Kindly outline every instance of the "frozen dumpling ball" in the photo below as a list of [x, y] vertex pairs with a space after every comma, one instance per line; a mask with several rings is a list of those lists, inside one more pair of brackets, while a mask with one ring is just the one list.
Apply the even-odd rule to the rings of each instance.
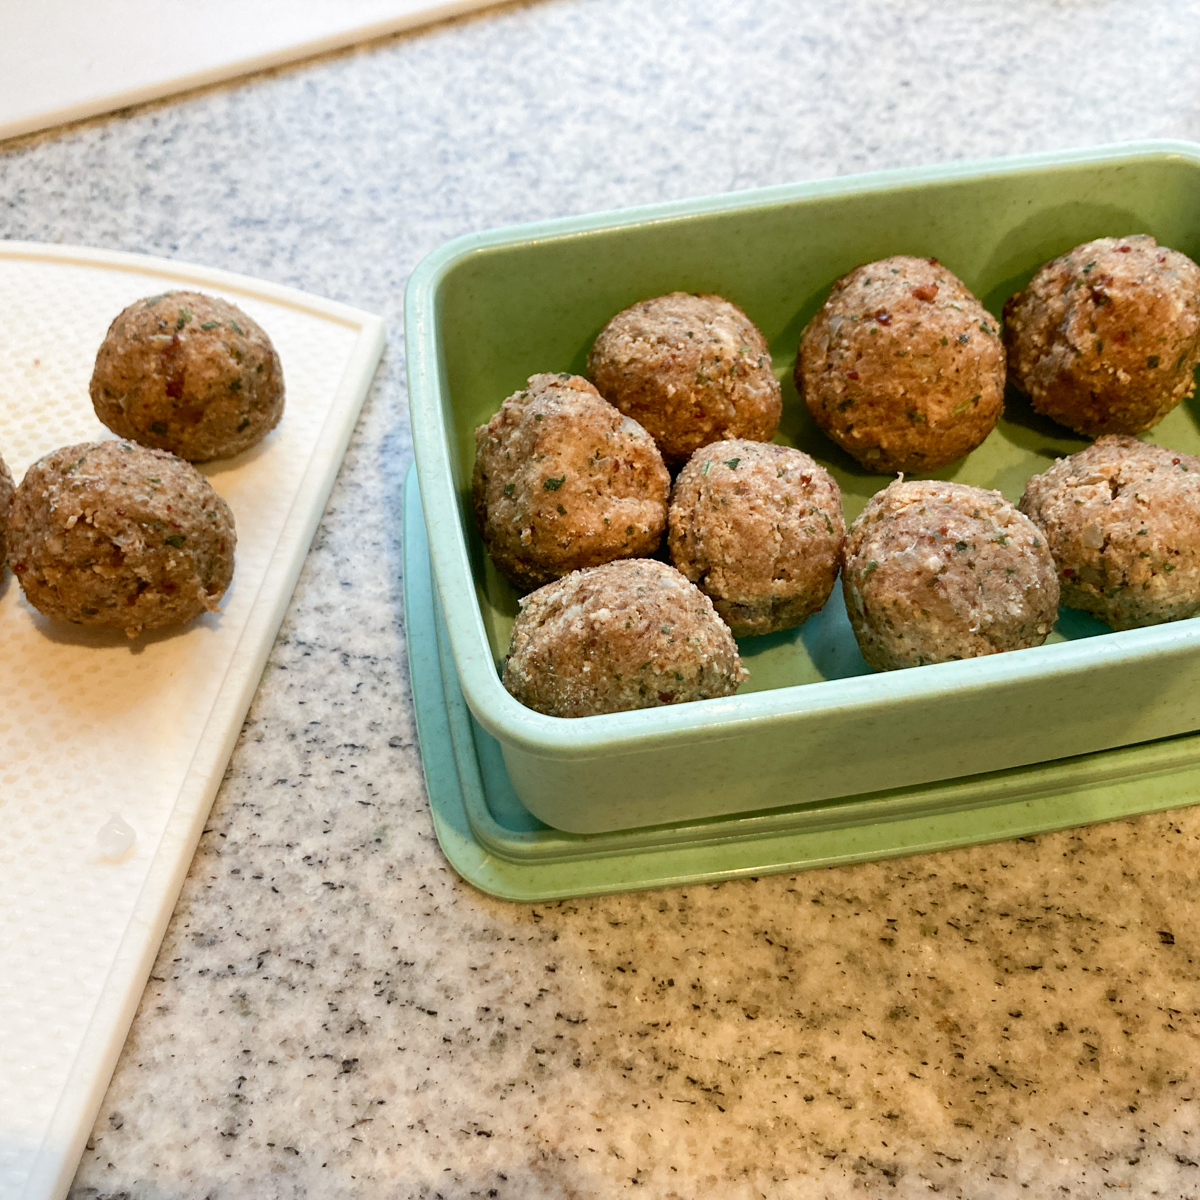
[[962, 457], [982, 443], [995, 426], [1003, 410], [1005, 360], [998, 324], [964, 284], [937, 260], [900, 255], [859, 266], [836, 282], [823, 307], [803, 331], [795, 371], [795, 384], [817, 424], [837, 444], [873, 473], [929, 472]]
[[843, 589], [848, 616], [865, 661], [879, 671], [974, 657], [1042, 645], [1057, 619], [1059, 587], [1054, 561], [1041, 530], [997, 492], [941, 481], [897, 481], [873, 497], [848, 531], [843, 559]]
[[613, 317], [597, 337], [588, 357], [588, 374], [602, 395], [619, 409], [639, 422], [655, 439], [669, 468], [684, 464], [697, 449], [716, 440], [743, 438], [770, 442], [777, 431], [782, 413], [782, 398], [765, 338], [742, 308], [717, 295], [675, 292], [636, 303]]
[[1034, 410], [1084, 435], [1133, 434], [1149, 429], [1194, 391], [1194, 369], [1200, 361], [1200, 267], [1182, 253], [1159, 245], [1150, 235], [1098, 239], [1079, 246], [1042, 267], [1024, 290], [1011, 297], [1004, 308], [1009, 375], [1016, 387], [1028, 394]]
[[1118, 630], [1183, 619], [1200, 614], [1200, 458], [1118, 434], [1103, 437], [1084, 450], [1063, 459], [1028, 481], [1019, 506], [1043, 531], [1060, 573], [1063, 604], [1088, 612]]
[[845, 529], [839, 488], [831, 475], [805, 452], [786, 446], [745, 440], [728, 440], [707, 445], [696, 452], [675, 480], [669, 510], [669, 547], [673, 564], [713, 600], [715, 608], [737, 637], [768, 633], [799, 625], [824, 605], [836, 581]]
[[62, 447], [32, 465], [17, 489], [11, 509], [9, 560], [28, 601], [45, 615], [69, 622], [120, 629], [132, 636], [144, 629], [183, 624], [206, 610], [216, 610], [232, 578], [236, 537], [231, 509], [194, 467], [172, 454], [120, 440]]
[[639, 424], [606, 402], [586, 379], [568, 374], [542, 374], [531, 377], [524, 389], [506, 398], [489, 422], [475, 430], [476, 456], [473, 477], [473, 502], [477, 528], [497, 568], [521, 589], [535, 588], [576, 570], [621, 558], [653, 554], [660, 544], [666, 523], [669, 476], [653, 439]]
[[193, 292], [172, 292], [139, 300], [116, 316], [99, 350], [89, 389], [97, 417], [118, 436], [195, 461], [229, 457], [250, 448], [278, 424], [284, 410], [284, 382], [280, 360], [266, 332], [240, 309], [224, 300]]
[[573, 573], [524, 597], [514, 625], [503, 675], [504, 686], [518, 701], [546, 715], [575, 718], [732, 695], [746, 676], [732, 634], [716, 613], [710, 600], [674, 568], [655, 560], [637, 559], [619, 561]]

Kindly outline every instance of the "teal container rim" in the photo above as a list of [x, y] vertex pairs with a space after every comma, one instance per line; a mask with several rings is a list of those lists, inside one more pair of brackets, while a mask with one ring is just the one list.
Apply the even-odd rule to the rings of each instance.
[[474, 576], [458, 516], [450, 449], [452, 440], [441, 398], [448, 386], [438, 333], [438, 291], [448, 274], [470, 258], [499, 248], [567, 240], [636, 225], [665, 224], [706, 216], [858, 194], [908, 190], [931, 184], [1009, 176], [1027, 171], [1179, 160], [1200, 164], [1200, 144], [1165, 138], [842, 176], [568, 217], [462, 235], [441, 245], [418, 263], [405, 288], [405, 327], [411, 421], [417, 473], [429, 539], [432, 570], [463, 695], [479, 723], [499, 740], [548, 757], [580, 759], [647, 750], [668, 737], [675, 743], [736, 737], [749, 725], [765, 728], [805, 712], [872, 714], [901, 702], [916, 703], [1079, 672], [1153, 653], [1167, 659], [1200, 646], [1200, 618], [1002, 654], [894, 672], [802, 684], [720, 699], [574, 719], [547, 716], [521, 705], [502, 687], [477, 601]]

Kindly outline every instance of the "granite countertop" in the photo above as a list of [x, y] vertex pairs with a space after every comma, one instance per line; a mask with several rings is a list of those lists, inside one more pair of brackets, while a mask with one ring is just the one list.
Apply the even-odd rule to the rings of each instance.
[[1200, 809], [970, 849], [795, 875], [529, 906], [490, 899], [460, 881], [439, 853], [429, 819], [409, 697], [400, 596], [399, 489], [409, 460], [401, 313], [405, 277], [443, 239], [500, 224], [877, 168], [1149, 137], [1200, 138], [1200, 8], [1166, 1], [1014, 0], [1004, 7], [942, 0], [822, 3], [781, 0], [550, 0], [510, 7], [0, 147], [0, 236], [148, 252], [261, 276], [384, 314], [391, 342], [212, 814], [72, 1189], [74, 1200], [276, 1197], [710, 1198], [895, 1196], [1200, 1195], [1200, 972], [1195, 885]]

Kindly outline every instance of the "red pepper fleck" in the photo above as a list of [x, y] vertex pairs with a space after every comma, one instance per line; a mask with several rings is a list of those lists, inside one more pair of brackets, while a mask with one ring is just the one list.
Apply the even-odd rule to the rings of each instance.
[[659, 692], [658, 697], [661, 703], [668, 704], [672, 702], [675, 698], [674, 694], [663, 692]]
[[846, 372], [846, 377], [851, 380], [858, 380], [859, 376], [858, 372], [854, 370], [850, 370]]
[[1069, 577], [1073, 577], [1076, 573], [1074, 569], [1070, 568], [1063, 568], [1063, 575]]
[[935, 257], [931, 257], [928, 259], [928, 263], [935, 266], [940, 265], [939, 260]]
[[912, 289], [912, 294], [916, 299], [926, 302], [932, 302], [938, 294], [939, 286], [936, 282], [922, 284], [917, 286]]
[[885, 310], [880, 309], [874, 315], [874, 319], [880, 324], [886, 326], [891, 323], [891, 315]]
[[18, 575], [24, 573], [27, 569], [27, 565], [21, 561], [20, 563], [14, 563], [10, 564], [13, 572]]
[[1177, 465], [1180, 463], [1180, 459], [1176, 457], [1172, 459], [1172, 465]]
[[1118, 252], [1125, 253], [1129, 253], [1132, 248], [1126, 245], [1121, 245], [1116, 248]]
[[1112, 339], [1116, 344], [1121, 344], [1127, 341], [1129, 337], [1128, 331], [1121, 330], [1114, 335]]

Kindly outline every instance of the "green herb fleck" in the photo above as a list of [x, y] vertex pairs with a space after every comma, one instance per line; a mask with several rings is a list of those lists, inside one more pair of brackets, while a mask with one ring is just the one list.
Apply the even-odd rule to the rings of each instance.
[[147, 298], [144, 303], [147, 308], [152, 308], [160, 301], [167, 298], [172, 293], [164, 293]]
[[515, 484], [510, 482], [504, 485], [503, 490], [503, 494], [507, 497], [511, 497], [515, 491]]
[[725, 465], [729, 467], [732, 470], [736, 470], [740, 462], [740, 458], [733, 458], [725, 461]]
[[565, 473], [562, 477], [552, 478], [547, 478], [543, 483], [543, 490], [555, 492], [565, 483]]
[[1156, 369], [1159, 365], [1160, 360], [1159, 356], [1153, 355], [1147, 357], [1147, 367], [1150, 369]]
[[182, 548], [186, 540], [186, 536], [181, 534], [175, 534], [169, 536], [164, 539], [164, 543], [172, 546], [176, 548]]
[[229, 323], [230, 328], [236, 333], [245, 337], [245, 331], [238, 325], [236, 321], [231, 320]]
[[220, 321], [208, 321], [201, 324], [200, 328], [204, 331], [210, 331], [220, 327]]
[[186, 307], [180, 307], [175, 327], [176, 332], [180, 330], [193, 319], [190, 310]]
[[705, 460], [701, 469], [701, 476], [707, 476], [708, 473], [711, 466], [711, 460]]
[[948, 346], [948, 340], [944, 335], [940, 340], [940, 344], [943, 346]]
[[160, 436], [168, 434], [167, 427], [163, 422], [151, 422], [150, 428], [151, 432]]
[[968, 543], [964, 541], [957, 541], [955, 544], [955, 549], [960, 552], [965, 552], [969, 547]]
[[969, 333], [964, 332], [958, 335], [957, 340], [960, 344], [968, 344], [970, 339]]
[[242, 387], [242, 380], [240, 376], [229, 382], [228, 389], [231, 393], [240, 391]]
[[1163, 568], [1164, 572], [1168, 573], [1172, 572], [1176, 569], [1174, 564], [1164, 563]]
[[559, 504], [557, 507], [557, 512], [561, 515], [566, 515], [567, 511], [563, 505]]
[[237, 431], [240, 432], [249, 427], [251, 420], [249, 416], [247, 416], [242, 418], [237, 427]]
[[1094, 268], [1096, 264], [1095, 260], [1094, 260], [1087, 263], [1083, 268], [1083, 273], [1088, 274]]

